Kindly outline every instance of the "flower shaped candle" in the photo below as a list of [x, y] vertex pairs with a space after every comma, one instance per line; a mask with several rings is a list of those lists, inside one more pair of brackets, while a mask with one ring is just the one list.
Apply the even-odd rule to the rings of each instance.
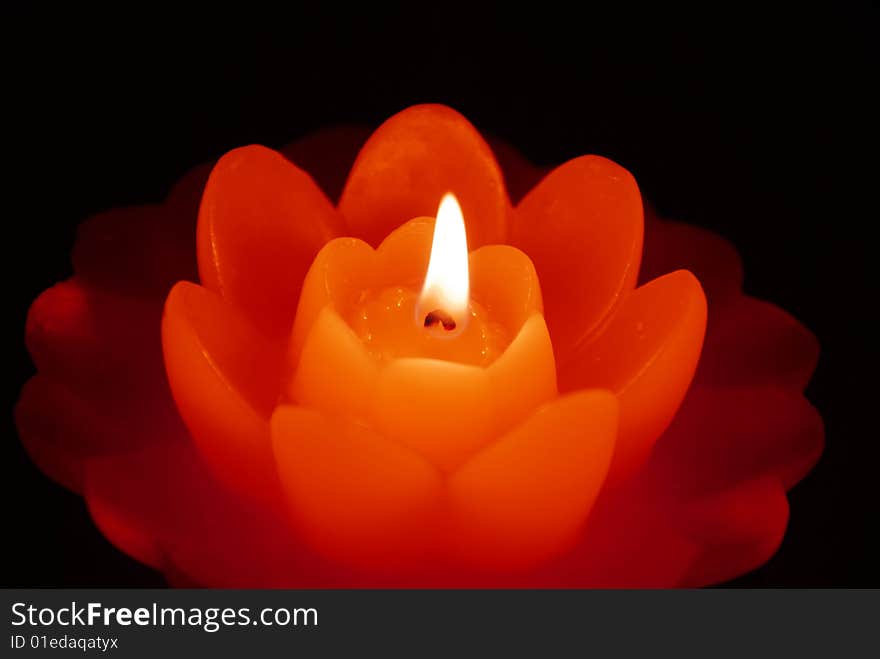
[[[602, 157], [582, 156], [543, 176], [504, 145], [495, 145], [517, 204], [513, 205], [492, 149], [463, 117], [443, 106], [417, 106], [392, 117], [362, 145], [335, 207], [318, 183], [335, 198], [344, 164], [363, 140], [357, 130], [330, 131], [295, 145], [283, 155], [258, 146], [238, 149], [183, 182], [162, 207], [92, 220], [82, 232], [74, 257], [77, 276], [41, 295], [29, 317], [28, 341], [40, 372], [25, 388], [17, 413], [22, 437], [32, 456], [50, 475], [85, 494], [96, 523], [116, 546], [181, 583], [233, 586], [488, 585], [553, 586], [702, 585], [733, 577], [767, 560], [781, 541], [787, 517], [785, 491], [804, 475], [822, 452], [822, 422], [800, 394], [816, 362], [816, 340], [785, 312], [741, 294], [739, 260], [726, 243], [696, 228], [643, 216], [640, 194], [631, 174]], [[199, 284], [179, 280], [167, 294], [160, 323], [160, 301], [175, 279], [195, 280], [185, 232], [203, 184], [195, 242]], [[148, 264], [132, 264], [125, 255], [130, 246], [153, 245]]]

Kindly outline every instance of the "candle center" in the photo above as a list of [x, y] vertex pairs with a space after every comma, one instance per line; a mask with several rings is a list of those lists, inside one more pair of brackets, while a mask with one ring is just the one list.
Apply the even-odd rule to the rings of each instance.
[[446, 194], [440, 202], [434, 227], [429, 259], [421, 293], [407, 284], [364, 291], [351, 307], [342, 311], [345, 320], [362, 341], [370, 354], [379, 361], [410, 357], [436, 359], [486, 367], [492, 363], [504, 350], [511, 340], [510, 329], [491, 319], [484, 306], [471, 297], [470, 286], [469, 259], [464, 221], [458, 202], [452, 194]]
[[[465, 312], [454, 319], [442, 310], [432, 310], [419, 317], [420, 294], [408, 287], [390, 287], [382, 290], [365, 291], [357, 302], [345, 315], [346, 322], [361, 340], [370, 354], [380, 362], [398, 358], [417, 357], [438, 359], [472, 365], [488, 366], [503, 352], [511, 338], [505, 328], [491, 320], [485, 308], [472, 299]], [[413, 316], [423, 318], [421, 323], [413, 323]]]

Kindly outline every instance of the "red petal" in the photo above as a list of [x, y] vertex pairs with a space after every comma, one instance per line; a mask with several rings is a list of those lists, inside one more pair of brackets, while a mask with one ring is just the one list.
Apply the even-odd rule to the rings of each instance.
[[578, 344], [588, 338], [624, 294], [635, 286], [642, 243], [642, 209], [640, 195], [634, 179], [628, 172], [611, 161], [595, 156], [586, 156], [570, 161], [552, 172], [524, 198], [514, 213], [511, 242], [525, 252], [535, 264], [544, 296], [545, 311], [559, 365], [563, 364]]
[[130, 555], [157, 568], [180, 571], [193, 583], [204, 585], [265, 587], [291, 584], [298, 569], [305, 572], [304, 580], [308, 579], [308, 568], [284, 521], [259, 505], [251, 505], [233, 496], [213, 479], [200, 458], [187, 443], [183, 443], [89, 461], [85, 496], [94, 520], [111, 542]]
[[559, 369], [559, 385], [563, 392], [587, 386], [612, 390], [620, 400], [620, 427], [614, 459], [609, 478], [620, 481], [632, 474], [646, 459], [654, 443], [671, 421], [689, 386], [699, 359], [706, 319], [706, 302], [699, 283], [689, 272], [679, 271], [648, 283], [627, 296], [594, 339], [578, 348], [573, 357]]
[[359, 154], [340, 199], [339, 208], [352, 231], [375, 247], [395, 228], [416, 217], [435, 216], [441, 197], [448, 192], [453, 192], [460, 203], [466, 223], [469, 249], [474, 249], [482, 245], [505, 242], [510, 207], [501, 171], [490, 148], [472, 125], [457, 112], [441, 105], [422, 105], [409, 108], [391, 118], [376, 130]]
[[180, 412], [199, 448], [220, 478], [242, 492], [269, 500], [279, 492], [269, 436], [268, 416], [279, 396], [281, 372], [284, 362], [283, 344], [271, 343], [249, 324], [239, 311], [205, 288], [182, 281], [169, 293], [162, 329], [165, 360], [169, 380]]
[[715, 309], [719, 303], [736, 295], [741, 291], [743, 276], [742, 263], [736, 248], [724, 238], [707, 230], [680, 222], [658, 219], [652, 212], [646, 211], [644, 251], [642, 258], [640, 281], [645, 282], [679, 269], [690, 270], [702, 284], [711, 308]]
[[684, 520], [689, 533], [702, 544], [702, 553], [689, 569], [682, 585], [691, 587], [711, 585], [732, 579], [754, 569], [767, 561], [777, 550], [782, 540], [788, 520], [788, 504], [784, 489], [776, 478], [771, 477], [752, 480], [706, 498], [686, 507]]
[[72, 255], [74, 271], [84, 280], [105, 290], [128, 294], [155, 296], [164, 295], [175, 281], [196, 278], [195, 235], [198, 203], [207, 174], [207, 166], [202, 166], [191, 171], [176, 185], [164, 203], [125, 208], [112, 209], [91, 217], [80, 225]]
[[43, 292], [31, 306], [26, 323], [26, 342], [30, 353], [40, 373], [48, 373], [74, 386], [83, 387], [112, 397], [142, 395], [161, 395], [167, 390], [162, 362], [160, 335], [161, 303], [104, 292], [75, 277]]
[[280, 336], [290, 331], [303, 278], [319, 249], [329, 240], [342, 232], [343, 222], [328, 200], [309, 176], [278, 153], [259, 146], [248, 146], [228, 152], [214, 167], [205, 190], [199, 215], [197, 242], [199, 267], [202, 283], [245, 311], [253, 323], [272, 336]]
[[771, 475], [789, 488], [805, 475], [817, 460], [822, 451], [824, 434], [821, 417], [800, 393], [769, 387], [732, 389], [695, 386], [689, 393], [671, 426], [655, 446], [654, 454], [646, 467], [646, 476], [672, 490], [692, 496], [707, 491], [715, 491], [764, 475]]
[[519, 151], [503, 140], [489, 137], [488, 140], [497, 161], [502, 168], [506, 185], [511, 200], [515, 205], [548, 173], [543, 169], [535, 166], [522, 155]]
[[818, 360], [819, 346], [815, 336], [786, 311], [772, 304], [747, 296], [736, 296], [719, 308], [714, 308], [710, 316], [705, 345], [696, 378], [700, 383], [734, 386], [761, 385], [776, 385], [803, 391], [809, 381]]
[[329, 198], [334, 201], [338, 200], [349, 172], [361, 147], [372, 133], [368, 127], [353, 125], [339, 125], [318, 130], [284, 147], [280, 151], [283, 155], [305, 171], [308, 172]]
[[671, 588], [679, 585], [699, 552], [699, 546], [670, 521], [670, 511], [660, 497], [655, 498], [642, 492], [635, 495], [617, 490], [611, 493], [606, 489], [588, 520], [579, 543], [572, 553], [548, 568], [547, 584], [559, 587], [624, 588]]
[[19, 435], [28, 453], [40, 469], [59, 483], [75, 491], [81, 491], [83, 482], [83, 461], [90, 456], [127, 451], [151, 443], [181, 439], [184, 431], [177, 417], [168, 413], [167, 408], [144, 396], [135, 396], [122, 406], [118, 401], [106, 401], [100, 398], [90, 398], [51, 377], [41, 374], [27, 381], [14, 412]]

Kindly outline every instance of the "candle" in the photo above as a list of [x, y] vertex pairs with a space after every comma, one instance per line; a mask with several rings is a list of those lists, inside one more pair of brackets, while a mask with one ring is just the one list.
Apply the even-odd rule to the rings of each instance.
[[[510, 569], [534, 564], [564, 551], [575, 538], [604, 482], [640, 465], [686, 390], [700, 351], [706, 308], [698, 282], [687, 272], [674, 273], [630, 295], [641, 241], [641, 209], [637, 190], [626, 172], [602, 158], [579, 159], [558, 170], [521, 203], [521, 222], [511, 225], [512, 244], [494, 244], [508, 232], [509, 201], [475, 189], [449, 158], [449, 138], [470, 142], [486, 177], [500, 177], [480, 138], [460, 117], [443, 108], [426, 107], [414, 113], [441, 126], [440, 134], [412, 132], [412, 117], [392, 119], [363, 149], [339, 205], [347, 223], [374, 242], [345, 236], [344, 223], [301, 172], [272, 152], [256, 147], [235, 151], [218, 164], [205, 190], [199, 228], [200, 271], [205, 287], [179, 283], [167, 300], [163, 334], [169, 378], [177, 403], [196, 443], [219, 477], [246, 495], [274, 502], [280, 488], [294, 526], [320, 554], [369, 570], [433, 559], [452, 560], [483, 569]], [[292, 251], [293, 267], [284, 261], [286, 244], [272, 245], [267, 254], [247, 251], [269, 214], [308, 212], [310, 221], [270, 228], [299, 246], [324, 243], [308, 267], [294, 313], [295, 289], [285, 280], [308, 260]], [[389, 157], [406, 162], [427, 152], [438, 166], [409, 188], [387, 178]], [[544, 238], [585, 221], [591, 222], [590, 264], [582, 262], [583, 243], [549, 251]], [[544, 317], [543, 277], [555, 285], [546, 310], [558, 325], [552, 337]], [[589, 333], [610, 314], [614, 337]], [[582, 203], [556, 210], [553, 199], [573, 195]], [[429, 202], [437, 209], [429, 215], [400, 216]], [[365, 212], [380, 192], [385, 212]], [[273, 198], [259, 199], [266, 185], [278, 186]], [[592, 286], [568, 286], [564, 280], [581, 281], [585, 272]], [[525, 232], [526, 221], [543, 230]], [[344, 235], [325, 242], [328, 232]], [[529, 255], [544, 267], [540, 274]]]
[[[330, 190], [361, 147], [336, 205], [304, 170], [274, 151], [254, 145], [229, 152], [210, 171], [190, 174], [160, 206], [98, 217], [85, 225], [74, 253], [75, 277], [43, 293], [30, 310], [26, 339], [39, 371], [25, 388], [15, 416], [27, 450], [45, 472], [84, 495], [98, 527], [123, 551], [187, 583], [234, 586], [409, 585], [700, 585], [730, 578], [764, 562], [779, 544], [787, 517], [785, 491], [807, 472], [822, 451], [822, 421], [801, 395], [817, 358], [816, 340], [783, 310], [743, 295], [736, 251], [718, 238], [684, 225], [643, 218], [641, 196], [629, 172], [596, 155], [576, 158], [544, 176], [501, 145], [517, 203], [512, 206], [494, 153], [471, 125], [450, 108], [417, 105], [388, 120], [361, 146], [357, 131], [329, 131], [284, 151]], [[197, 198], [201, 197], [195, 234], [198, 278], [188, 248]], [[714, 309], [704, 350], [708, 298]], [[647, 258], [637, 286], [644, 236]]]

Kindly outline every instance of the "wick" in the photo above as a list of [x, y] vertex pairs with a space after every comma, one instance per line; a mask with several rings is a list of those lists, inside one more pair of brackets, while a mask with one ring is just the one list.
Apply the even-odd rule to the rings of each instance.
[[453, 331], [456, 327], [456, 323], [452, 316], [441, 310], [434, 310], [426, 315], [424, 322], [424, 327], [429, 328], [440, 324], [445, 331]]

